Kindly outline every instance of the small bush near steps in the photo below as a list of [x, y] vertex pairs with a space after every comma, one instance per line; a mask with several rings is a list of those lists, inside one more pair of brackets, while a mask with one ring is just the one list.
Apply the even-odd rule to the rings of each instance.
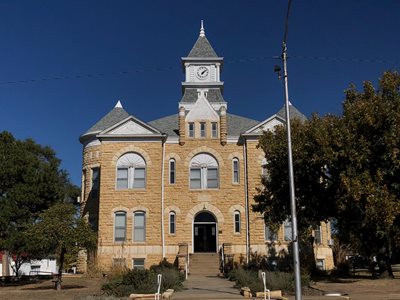
[[116, 276], [111, 277], [108, 282], [103, 285], [102, 288], [108, 295], [112, 295], [118, 297], [126, 297], [133, 293], [140, 294], [149, 294], [157, 292], [157, 274], [162, 274], [161, 292], [171, 289], [178, 290], [182, 288], [182, 284], [184, 280], [184, 276], [171, 264], [165, 261], [158, 265], [154, 265], [148, 270], [132, 269], [134, 270], [127, 270], [123, 273]]
[[[262, 280], [259, 276], [258, 272], [253, 270], [246, 270], [242, 268], [238, 268], [229, 273], [229, 280], [237, 282], [235, 286], [239, 288], [245, 287], [249, 287], [254, 296], [256, 292], [260, 292], [264, 290], [264, 288]], [[269, 290], [281, 290], [287, 293], [293, 293], [295, 289], [294, 282], [294, 274], [286, 272], [266, 272], [266, 285]], [[302, 275], [301, 280], [302, 286], [309, 286], [310, 277], [306, 275]]]

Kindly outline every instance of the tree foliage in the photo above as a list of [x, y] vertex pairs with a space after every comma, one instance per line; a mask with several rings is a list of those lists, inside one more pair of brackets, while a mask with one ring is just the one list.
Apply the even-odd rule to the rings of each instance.
[[[367, 256], [377, 256], [381, 262], [382, 272], [389, 263], [394, 235], [398, 232], [400, 217], [400, 78], [397, 72], [385, 72], [379, 82], [379, 87], [376, 91], [371, 82], [364, 82], [363, 92], [358, 92], [353, 84], [346, 92], [342, 116], [329, 115], [322, 117], [314, 115], [306, 122], [293, 121], [292, 126], [292, 141], [296, 199], [299, 225], [300, 230], [334, 217], [337, 221], [339, 236], [344, 243], [351, 243], [354, 249]], [[254, 210], [264, 213], [267, 223], [280, 223], [290, 215], [287, 163], [286, 129], [281, 126], [273, 132], [266, 132], [260, 140], [259, 144], [265, 152], [270, 176], [263, 180], [264, 187], [255, 198]]]
[[30, 248], [31, 237], [27, 235], [27, 231], [31, 225], [35, 223], [40, 213], [47, 209], [56, 202], [65, 201], [70, 201], [79, 194], [79, 189], [70, 183], [66, 172], [60, 168], [60, 161], [50, 147], [42, 146], [36, 143], [32, 139], [22, 140], [16, 140], [10, 132], [0, 132], [0, 249], [5, 250], [16, 257], [16, 270], [17, 276], [20, 265], [24, 262], [36, 257], [34, 249]]
[[37, 253], [44, 257], [50, 254], [56, 255], [58, 263], [59, 269], [57, 284], [57, 289], [61, 289], [61, 284], [62, 272], [64, 268], [65, 256], [71, 253], [75, 254], [81, 249], [93, 250], [96, 246], [96, 236], [87, 222], [83, 219], [77, 216], [76, 209], [71, 203], [57, 203], [39, 215], [39, 217], [33, 226], [29, 229], [28, 233], [36, 247]]

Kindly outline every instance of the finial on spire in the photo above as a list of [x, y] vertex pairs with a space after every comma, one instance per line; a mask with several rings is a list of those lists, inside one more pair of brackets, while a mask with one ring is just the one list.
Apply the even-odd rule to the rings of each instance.
[[115, 108], [123, 108], [121, 103], [119, 99], [115, 106]]
[[205, 36], [205, 32], [203, 24], [203, 20], [201, 20], [200, 36], [200, 37], [204, 37]]

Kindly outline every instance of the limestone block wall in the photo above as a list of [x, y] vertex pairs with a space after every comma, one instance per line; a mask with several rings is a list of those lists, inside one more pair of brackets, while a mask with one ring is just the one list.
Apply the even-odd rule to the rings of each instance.
[[[196, 214], [204, 210], [211, 212], [216, 217], [218, 224], [217, 232], [218, 230], [217, 242], [219, 246], [228, 242], [237, 245], [245, 245], [246, 234], [245, 213], [244, 171], [243, 148], [235, 143], [229, 143], [224, 146], [221, 144], [219, 139], [213, 139], [208, 137], [203, 139], [191, 139], [187, 138], [185, 144], [181, 146], [177, 144], [166, 144], [165, 175], [164, 173], [165, 193], [164, 225], [166, 229], [165, 242], [167, 246], [172, 246], [184, 241], [189, 244], [189, 253], [193, 253], [193, 221]], [[191, 158], [200, 153], [208, 153], [215, 157], [218, 162], [219, 168], [219, 189], [191, 190], [189, 186], [190, 164]], [[176, 162], [176, 184], [169, 184], [168, 162], [172, 157]], [[168, 216], [171, 211], [176, 212], [176, 233], [173, 235], [168, 233]], [[239, 183], [233, 183], [232, 176], [232, 159], [236, 157], [239, 161]], [[234, 234], [234, 210], [240, 211], [241, 228], [240, 233]], [[170, 255], [176, 255], [176, 253]]]
[[[83, 152], [82, 195], [82, 214], [98, 227], [98, 239], [97, 262], [101, 268], [108, 269], [112, 267], [114, 259], [124, 260], [127, 267], [131, 268], [133, 258], [145, 259], [145, 268], [162, 261], [162, 213], [164, 217], [164, 249], [166, 258], [171, 262], [175, 261], [178, 251], [178, 243], [187, 242], [189, 254], [193, 252], [193, 222], [197, 213], [204, 211], [212, 212], [217, 221], [217, 250], [224, 243], [231, 243], [235, 260], [246, 255], [245, 171], [244, 164], [243, 145], [231, 142], [223, 145], [220, 140], [208, 135], [201, 139], [186, 138], [184, 145], [174, 142], [166, 142], [165, 147], [164, 170], [164, 204], [162, 208], [162, 141], [144, 142], [106, 142], [85, 148]], [[263, 216], [258, 213], [253, 212], [251, 208], [257, 187], [261, 186], [262, 162], [264, 155], [262, 150], [256, 148], [258, 141], [247, 141], [247, 159], [250, 241], [251, 252], [261, 255], [268, 254], [269, 242], [265, 240], [265, 229]], [[142, 189], [116, 189], [116, 163], [119, 157], [128, 152], [135, 152], [141, 155], [146, 162], [146, 187]], [[190, 160], [199, 153], [208, 153], [217, 160], [219, 168], [219, 185], [218, 189], [190, 190]], [[322, 242], [314, 248], [316, 259], [323, 259], [327, 270], [333, 266], [332, 252], [328, 244], [330, 233], [328, 224], [321, 224]], [[138, 243], [133, 241], [133, 213], [138, 210], [146, 212], [146, 241]], [[127, 213], [126, 240], [122, 242], [114, 242], [114, 214], [119, 210]], [[100, 191], [96, 199], [91, 190], [92, 168], [100, 168]], [[233, 183], [232, 161], [235, 158], [239, 160], [239, 183]], [[169, 233], [169, 212], [174, 212], [176, 216], [176, 229], [174, 234]], [[175, 184], [169, 181], [169, 159], [175, 159]], [[278, 231], [279, 250], [287, 249], [288, 242], [284, 241], [283, 227]], [[234, 233], [234, 211], [240, 211], [240, 233]]]

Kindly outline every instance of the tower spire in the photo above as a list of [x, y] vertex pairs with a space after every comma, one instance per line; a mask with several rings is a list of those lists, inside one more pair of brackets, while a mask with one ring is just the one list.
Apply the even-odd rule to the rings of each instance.
[[205, 32], [203, 22], [203, 20], [201, 20], [200, 36], [200, 37], [204, 37], [205, 36]]

